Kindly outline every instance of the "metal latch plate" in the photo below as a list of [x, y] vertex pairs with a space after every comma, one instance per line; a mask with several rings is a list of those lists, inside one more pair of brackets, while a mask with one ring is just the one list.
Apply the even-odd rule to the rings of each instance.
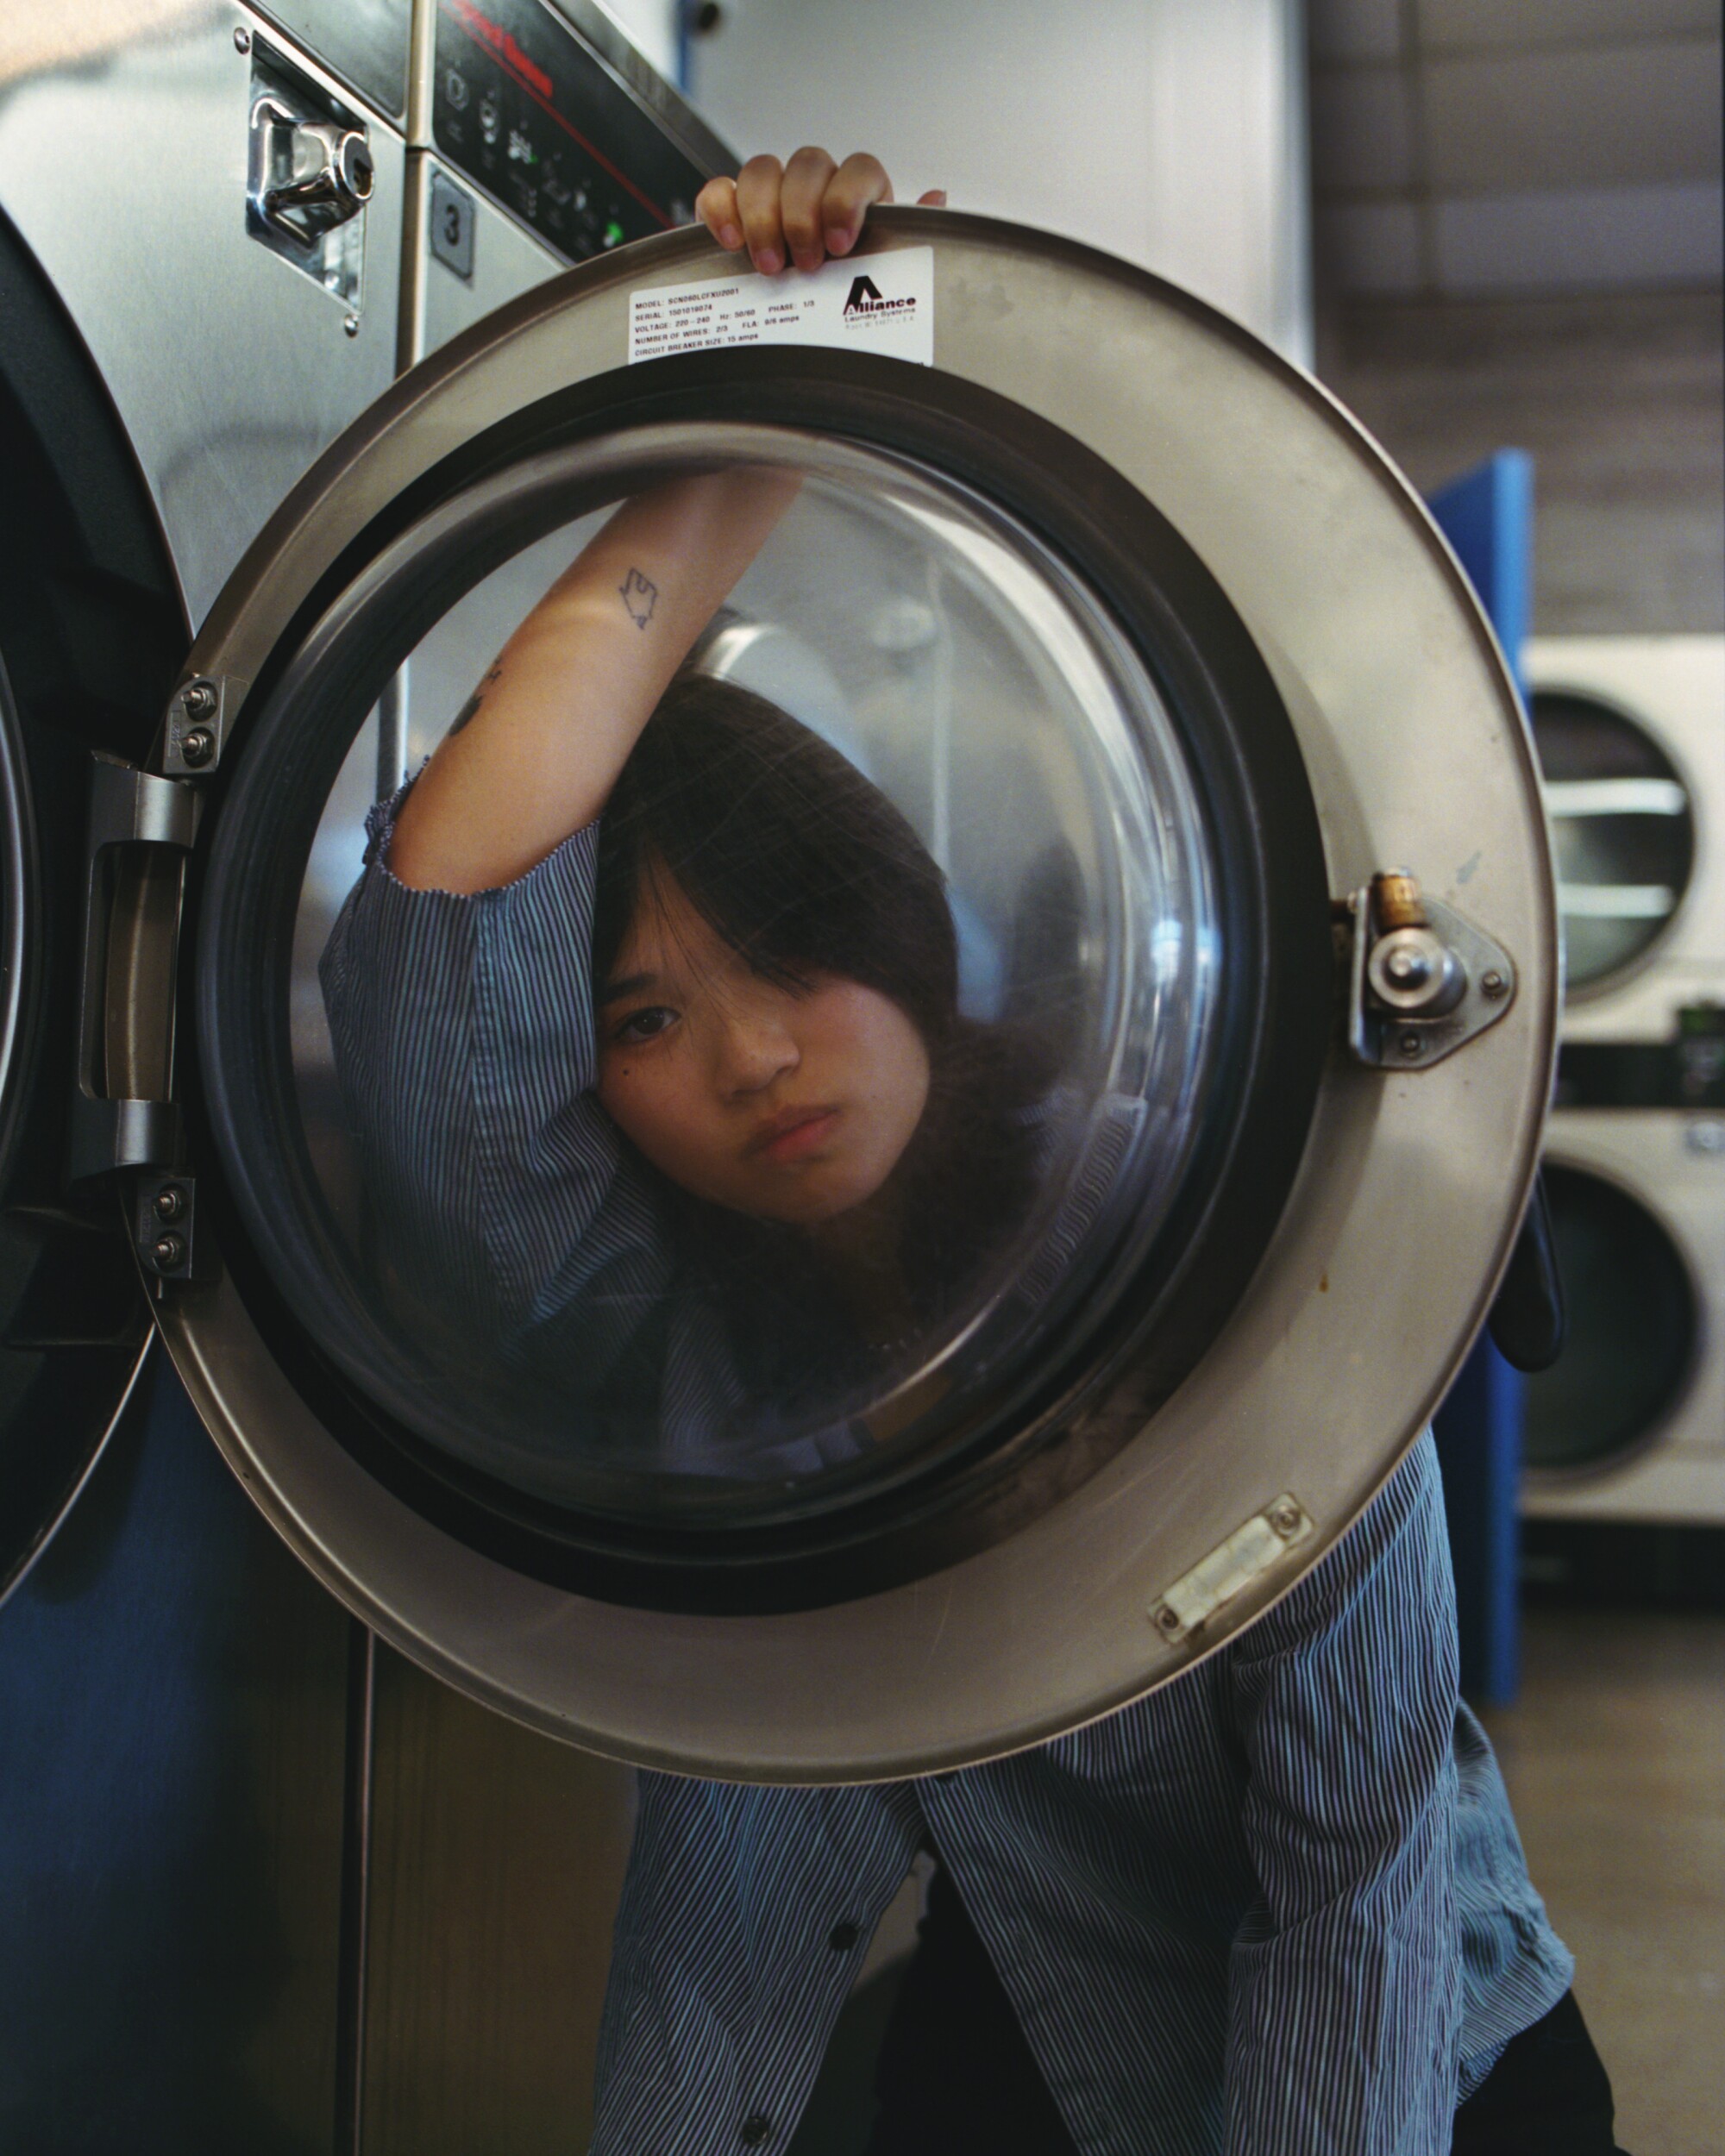
[[1182, 1642], [1292, 1550], [1308, 1539], [1315, 1530], [1312, 1519], [1295, 1497], [1285, 1493], [1242, 1526], [1172, 1585], [1152, 1604], [1150, 1614], [1160, 1634], [1172, 1645]]
[[1374, 935], [1371, 921], [1371, 886], [1352, 893], [1346, 903], [1352, 922], [1348, 970], [1348, 1045], [1358, 1060], [1372, 1067], [1422, 1070], [1440, 1062], [1502, 1018], [1514, 1005], [1517, 986], [1517, 972], [1509, 952], [1491, 937], [1452, 908], [1430, 897], [1421, 900], [1430, 927], [1459, 961], [1466, 983], [1458, 1003], [1441, 1015], [1428, 1018], [1374, 1008], [1366, 975]]

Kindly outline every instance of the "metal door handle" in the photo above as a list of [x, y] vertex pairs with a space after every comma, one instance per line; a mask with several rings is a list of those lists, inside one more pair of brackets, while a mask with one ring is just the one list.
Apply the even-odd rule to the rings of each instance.
[[374, 166], [363, 134], [339, 122], [302, 119], [273, 96], [257, 98], [252, 111], [254, 194], [259, 211], [273, 229], [308, 250], [318, 245], [326, 232], [357, 215], [370, 198], [374, 186]]

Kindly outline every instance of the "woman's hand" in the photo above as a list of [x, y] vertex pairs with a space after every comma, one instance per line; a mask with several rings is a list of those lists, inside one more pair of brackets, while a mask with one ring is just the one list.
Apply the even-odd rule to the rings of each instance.
[[[695, 201], [696, 214], [721, 247], [736, 253], [746, 248], [757, 272], [771, 276], [790, 263], [803, 271], [819, 267], [829, 256], [844, 257], [855, 247], [870, 205], [894, 201], [891, 180], [878, 159], [861, 153], [839, 164], [820, 147], [798, 149], [787, 166], [768, 154], [750, 159], [734, 180], [721, 176], [707, 182]], [[934, 189], [918, 198], [925, 205], [944, 206], [945, 191]]]

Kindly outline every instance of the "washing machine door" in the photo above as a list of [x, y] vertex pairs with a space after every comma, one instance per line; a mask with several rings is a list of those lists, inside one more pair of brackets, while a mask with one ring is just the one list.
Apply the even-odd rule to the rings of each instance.
[[128, 1238], [117, 1230], [111, 1194], [92, 1185], [68, 1188], [64, 1176], [66, 1109], [73, 1076], [65, 1037], [74, 1027], [84, 751], [64, 734], [22, 709], [6, 663], [4, 620], [0, 618], [0, 1602], [6, 1601], [47, 1547], [85, 1485], [137, 1382], [153, 1334]]
[[[646, 1764], [739, 1778], [831, 1783], [947, 1768], [1050, 1737], [1166, 1682], [1280, 1596], [1344, 1532], [1421, 1429], [1486, 1309], [1529, 1186], [1551, 1069], [1555, 973], [1552, 886], [1527, 730], [1490, 633], [1421, 507], [1344, 412], [1230, 322], [1132, 268], [1036, 234], [943, 212], [883, 214], [824, 332], [689, 231], [578, 269], [505, 310], [405, 379], [307, 475], [216, 605], [166, 719], [160, 780], [198, 796], [172, 1057], [185, 1150], [133, 1164], [135, 1213], [171, 1352], [219, 1445], [289, 1543], [385, 1637], [454, 1683], [549, 1731]], [[599, 831], [575, 836], [508, 891], [465, 898], [396, 883], [371, 804], [448, 730], [513, 624], [624, 499], [728, 473], [778, 517], [646, 734]], [[670, 1072], [668, 1121], [630, 1115], [626, 1084]], [[138, 936], [120, 962], [166, 979], [166, 940]], [[617, 604], [650, 622], [653, 580], [624, 577]], [[153, 1000], [143, 986], [107, 1000], [121, 1032]]]

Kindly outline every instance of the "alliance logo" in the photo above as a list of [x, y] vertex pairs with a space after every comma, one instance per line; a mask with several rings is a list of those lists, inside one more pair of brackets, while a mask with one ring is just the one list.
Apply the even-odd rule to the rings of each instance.
[[866, 274], [859, 274], [854, 278], [843, 311], [843, 317], [848, 323], [861, 319], [913, 315], [918, 304], [914, 296], [894, 299], [884, 298], [871, 277]]

